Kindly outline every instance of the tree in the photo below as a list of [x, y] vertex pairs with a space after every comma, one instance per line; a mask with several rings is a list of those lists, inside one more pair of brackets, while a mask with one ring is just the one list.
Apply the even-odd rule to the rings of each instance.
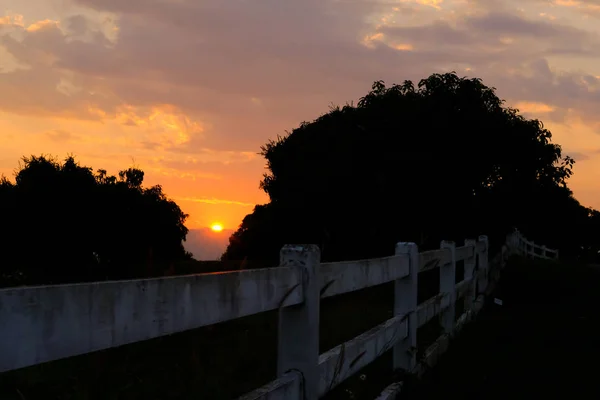
[[176, 203], [166, 198], [160, 186], [143, 187], [144, 172], [134, 168], [123, 170], [116, 176], [109, 176], [105, 170], [98, 170], [95, 174], [90, 167], [81, 166], [73, 157], [69, 157], [62, 163], [51, 157], [24, 157], [13, 183], [3, 177], [0, 183], [0, 206], [3, 214], [2, 223], [3, 238], [0, 242], [0, 276], [4, 280], [3, 285], [23, 283], [28, 284], [75, 282], [87, 280], [147, 277], [157, 273], [152, 268], [166, 268], [171, 262], [190, 258], [182, 246], [188, 231], [184, 224], [187, 217]]
[[388, 87], [382, 81], [374, 82], [371, 91], [354, 106], [335, 107], [311, 123], [305, 122], [285, 136], [270, 141], [261, 149], [269, 168], [259, 186], [269, 195], [270, 203], [256, 207], [231, 238], [223, 259], [260, 259], [276, 264], [280, 247], [286, 243], [315, 243], [321, 245], [322, 259], [329, 261], [391, 255], [396, 241], [414, 241], [423, 249], [438, 247], [441, 239], [461, 241], [466, 237], [488, 234], [493, 245], [502, 243], [505, 235], [515, 226], [534, 236], [542, 233], [548, 244], [564, 244], [563, 239], [572, 240], [573, 224], [582, 224], [581, 208], [566, 185], [575, 161], [562, 155], [560, 146], [551, 142], [551, 133], [537, 120], [528, 120], [518, 114], [518, 110], [505, 107], [492, 88], [485, 86], [480, 79], [462, 78], [453, 73], [431, 75], [416, 86], [410, 81]]

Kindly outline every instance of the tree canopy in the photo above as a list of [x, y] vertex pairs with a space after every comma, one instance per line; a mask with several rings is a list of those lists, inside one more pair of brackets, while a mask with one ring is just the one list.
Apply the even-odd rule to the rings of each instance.
[[23, 158], [13, 183], [4, 176], [0, 182], [0, 205], [3, 237], [0, 243], [0, 275], [3, 285], [74, 282], [103, 279], [116, 279], [153, 276], [155, 268], [167, 268], [171, 262], [189, 258], [182, 245], [188, 231], [184, 224], [187, 217], [176, 203], [166, 197], [160, 186], [143, 187], [144, 172], [134, 167], [121, 171], [115, 176], [108, 175], [106, 170], [98, 170], [94, 173], [91, 168], [80, 165], [72, 156], [61, 162], [51, 157], [33, 156]]
[[562, 154], [560, 146], [551, 142], [551, 132], [538, 120], [525, 118], [497, 97], [495, 90], [476, 78], [462, 78], [453, 73], [431, 75], [416, 85], [409, 81], [388, 87], [381, 81], [375, 82], [369, 92], [357, 104], [334, 108], [312, 122], [305, 122], [288, 134], [268, 142], [261, 148], [269, 169], [259, 185], [271, 198], [268, 204], [256, 206], [232, 236], [222, 259], [262, 260], [276, 263], [280, 246], [286, 243], [315, 243], [320, 245], [323, 259], [329, 261], [391, 255], [397, 241], [414, 241], [423, 249], [436, 248], [442, 239], [454, 240], [460, 244], [464, 238], [487, 234], [493, 246], [504, 242], [504, 237], [514, 226], [541, 242], [569, 251], [576, 251], [584, 242], [583, 226], [589, 233], [592, 210], [583, 207], [573, 197], [566, 183], [573, 172], [574, 160]]

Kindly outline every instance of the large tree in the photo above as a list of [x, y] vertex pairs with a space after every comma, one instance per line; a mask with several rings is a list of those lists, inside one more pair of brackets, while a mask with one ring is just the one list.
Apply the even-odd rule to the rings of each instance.
[[391, 255], [396, 241], [415, 241], [424, 249], [439, 246], [440, 239], [461, 240], [481, 234], [488, 234], [493, 245], [502, 242], [505, 234], [515, 227], [551, 245], [564, 245], [565, 238], [574, 243], [573, 230], [579, 224], [583, 224], [589, 213], [573, 197], [566, 183], [572, 173], [573, 159], [561, 154], [561, 146], [551, 143], [551, 134], [540, 121], [525, 119], [514, 109], [503, 106], [503, 101], [479, 79], [462, 78], [453, 73], [431, 75], [416, 86], [410, 81], [387, 87], [380, 81], [374, 83], [371, 91], [354, 106], [335, 107], [311, 123], [305, 122], [285, 136], [269, 142], [261, 149], [269, 170], [259, 186], [271, 197], [269, 204], [257, 206], [231, 238], [223, 259], [263, 260], [269, 263], [276, 263], [279, 249], [284, 243], [315, 243], [321, 246], [322, 258], [329, 261], [356, 258]]
[[143, 187], [144, 171], [132, 168], [122, 171], [116, 176], [109, 176], [105, 170], [93, 172], [91, 168], [79, 165], [72, 156], [61, 163], [51, 157], [24, 157], [13, 182], [3, 177], [0, 183], [0, 209], [2, 213], [0, 249], [0, 277], [3, 285], [19, 284], [71, 282], [94, 279], [114, 279], [151, 276], [174, 261], [189, 258], [182, 245], [188, 231], [184, 224], [187, 217], [176, 203], [166, 198], [160, 186]]

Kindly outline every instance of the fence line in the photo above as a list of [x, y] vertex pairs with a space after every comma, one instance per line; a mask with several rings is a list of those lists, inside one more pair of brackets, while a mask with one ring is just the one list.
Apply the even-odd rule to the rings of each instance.
[[552, 259], [557, 260], [559, 256], [558, 250], [549, 249], [544, 245], [535, 244], [533, 241], [528, 241], [517, 229], [515, 237], [516, 242], [514, 243], [514, 247], [518, 248], [521, 255], [531, 258], [545, 259], [548, 260]]
[[[489, 263], [489, 244], [486, 236], [465, 240], [465, 245], [457, 248], [454, 242], [442, 241], [440, 249], [419, 253], [415, 243], [398, 243], [393, 256], [357, 261], [321, 263], [319, 249], [314, 245], [285, 245], [281, 251], [279, 268], [272, 268], [136, 280], [0, 289], [0, 372], [7, 371], [171, 334], [275, 309], [279, 309], [278, 355], [278, 379], [240, 398], [245, 400], [258, 399], [317, 399], [387, 351], [393, 348], [393, 367], [420, 374], [427, 365], [433, 365], [447, 347], [450, 338], [482, 308], [486, 292], [491, 291], [510, 253], [542, 258], [558, 258], [558, 251], [532, 244], [516, 231], [509, 235], [501, 253]], [[394, 282], [394, 316], [376, 327], [324, 353], [319, 355], [319, 321], [320, 299], [386, 283]], [[424, 360], [416, 363], [417, 328], [436, 317], [440, 318], [444, 334], [425, 351]], [[417, 285], [419, 272], [440, 268], [440, 293], [417, 305]], [[400, 389], [402, 384], [395, 384], [385, 389], [379, 399], [392, 398]], [[457, 261], [464, 261], [464, 280], [455, 284]], [[465, 299], [465, 311], [457, 320], [455, 303], [460, 299]], [[542, 248], [540, 255], [533, 248]]]

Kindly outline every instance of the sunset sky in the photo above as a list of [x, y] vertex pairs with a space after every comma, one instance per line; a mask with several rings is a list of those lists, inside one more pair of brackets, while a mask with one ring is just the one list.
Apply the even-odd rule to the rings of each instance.
[[[11, 177], [21, 155], [45, 153], [63, 157], [73, 153], [83, 164], [113, 172], [134, 165], [146, 171], [146, 184], [162, 184], [166, 193], [189, 214], [190, 244], [198, 258], [215, 258], [224, 248], [226, 238], [256, 203], [265, 203], [268, 197], [257, 188], [264, 170], [264, 161], [258, 154], [261, 144], [327, 111], [329, 105], [355, 101], [369, 90], [373, 81], [383, 79], [389, 84], [454, 70], [460, 75], [482, 77], [486, 85], [497, 87], [499, 96], [528, 116], [542, 119], [566, 153], [578, 160], [571, 186], [581, 203], [600, 209], [600, 0], [445, 0], [3, 0], [0, 12], [0, 172]], [[217, 233], [207, 228], [218, 221], [225, 229]]]

